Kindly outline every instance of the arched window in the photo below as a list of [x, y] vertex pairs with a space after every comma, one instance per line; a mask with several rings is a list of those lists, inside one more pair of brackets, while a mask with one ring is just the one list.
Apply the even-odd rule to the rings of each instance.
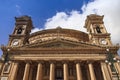
[[21, 34], [22, 32], [22, 28], [20, 27], [19, 29], [18, 27], [17, 34]]
[[97, 33], [102, 33], [100, 29], [99, 25], [96, 25], [96, 29]]

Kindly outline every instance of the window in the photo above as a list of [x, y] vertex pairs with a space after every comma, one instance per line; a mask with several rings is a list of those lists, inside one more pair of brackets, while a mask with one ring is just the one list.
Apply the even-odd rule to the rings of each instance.
[[96, 29], [97, 33], [102, 33], [99, 26], [97, 25], [96, 24]]
[[18, 27], [17, 34], [21, 34], [22, 32], [22, 28], [20, 27], [19, 29]]

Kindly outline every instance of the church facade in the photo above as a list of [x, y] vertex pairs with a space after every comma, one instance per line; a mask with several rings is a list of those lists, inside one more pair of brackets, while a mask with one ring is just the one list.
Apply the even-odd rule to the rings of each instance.
[[33, 26], [31, 18], [29, 16], [25, 16], [17, 17], [14, 19], [16, 20], [15, 27], [12, 34], [9, 37], [8, 45], [6, 46], [2, 45], [1, 48], [3, 52], [0, 62], [0, 80], [120, 80], [120, 63], [119, 59], [120, 59], [117, 53], [119, 46], [117, 45], [113, 45], [111, 41], [110, 33], [108, 33], [104, 25], [103, 18], [105, 17], [94, 14], [90, 14], [92, 15], [88, 15], [85, 21], [85, 27], [88, 33], [71, 29], [66, 29], [59, 27], [58, 27], [54, 29], [49, 29], [43, 30], [33, 33], [31, 33]]

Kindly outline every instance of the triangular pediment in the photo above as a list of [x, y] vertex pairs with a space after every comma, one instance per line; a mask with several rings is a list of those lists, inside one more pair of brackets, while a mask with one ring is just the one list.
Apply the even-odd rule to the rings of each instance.
[[61, 48], [74, 47], [80, 46], [74, 43], [67, 42], [61, 41], [54, 41], [56, 42], [46, 43], [48, 44], [43, 44], [42, 47], [50, 47]]
[[57, 39], [55, 40], [54, 40], [43, 42], [39, 42], [35, 44], [31, 44], [27, 45], [27, 47], [38, 48], [72, 48], [76, 47], [83, 48], [99, 48], [99, 46], [94, 45], [84, 42], [80, 42], [67, 40]]

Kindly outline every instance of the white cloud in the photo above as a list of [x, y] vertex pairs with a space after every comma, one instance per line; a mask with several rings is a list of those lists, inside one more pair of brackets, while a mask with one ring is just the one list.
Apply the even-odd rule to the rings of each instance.
[[95, 0], [92, 2], [87, 3], [89, 4], [84, 4], [82, 8], [81, 8], [83, 12], [82, 14], [78, 11], [74, 10], [68, 13], [64, 12], [57, 12], [56, 15], [55, 15], [52, 17], [48, 19], [47, 20], [45, 24], [45, 29], [52, 28], [57, 28], [55, 27], [60, 26], [64, 28], [68, 28], [73, 29], [80, 30], [85, 32], [86, 30], [83, 28], [86, 17], [88, 15], [95, 13], [99, 15], [104, 15], [104, 21], [105, 27], [106, 27], [108, 32], [111, 33], [112, 40], [114, 44], [119, 43], [120, 43], [120, 39], [119, 35], [120, 31], [120, 18], [119, 13], [120, 15], [120, 10], [119, 3], [120, 5], [120, 0]]
[[54, 16], [51, 18], [47, 19], [47, 21], [45, 25], [45, 29], [53, 28], [57, 28], [55, 27], [59, 26], [63, 28], [75, 29], [78, 30], [85, 31], [84, 27], [83, 29], [84, 24], [84, 20], [82, 19], [85, 19], [84, 16], [81, 15], [79, 11], [76, 11], [74, 10], [69, 13], [68, 14], [64, 12], [59, 12]]
[[32, 29], [30, 34], [32, 33], [36, 33], [35, 32], [43, 30], [44, 29], [35, 28], [33, 29]]
[[19, 15], [22, 15], [22, 12], [20, 11], [21, 7], [19, 5], [15, 5], [17, 12]]

